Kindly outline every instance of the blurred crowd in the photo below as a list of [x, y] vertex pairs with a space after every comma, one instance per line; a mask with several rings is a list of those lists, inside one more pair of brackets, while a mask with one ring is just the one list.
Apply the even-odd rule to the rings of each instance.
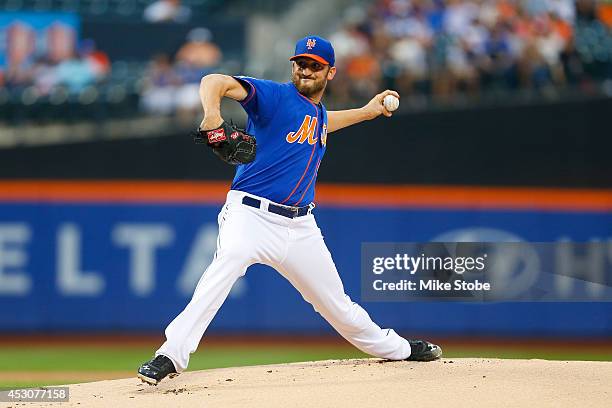
[[[107, 76], [110, 70], [110, 62], [108, 57], [104, 52], [97, 50], [93, 40], [86, 39], [79, 42], [77, 47], [66, 46], [57, 48], [52, 52], [42, 55], [38, 55], [34, 59], [25, 57], [24, 47], [16, 47], [10, 51], [13, 53], [11, 60], [13, 63], [8, 65], [6, 70], [0, 70], [0, 86], [12, 91], [26, 89], [40, 97], [46, 96], [56, 89], [61, 89], [68, 94], [77, 94], [85, 87], [101, 81]], [[23, 59], [19, 54], [24, 53]]]
[[[339, 19], [337, 28], [328, 36], [336, 51], [336, 64], [340, 72], [330, 84], [327, 100], [335, 106], [352, 106], [385, 88], [396, 88], [406, 96], [446, 98], [457, 95], [478, 96], [489, 93], [523, 90], [541, 92], [569, 87], [591, 90], [607, 82], [608, 93], [612, 93], [612, 1], [580, 0], [365, 0], [345, 10]], [[54, 23], [46, 32], [46, 41], [35, 41], [41, 34], [18, 21], [5, 30], [8, 45], [4, 56], [0, 53], [0, 104], [7, 103], [31, 105], [37, 102], [56, 104], [73, 101], [84, 104], [120, 102], [131, 109], [114, 109], [128, 115], [138, 111], [150, 114], [198, 114], [201, 110], [198, 91], [201, 78], [208, 73], [220, 71], [238, 73], [245, 61], [231, 57], [232, 49], [225, 49], [226, 60], [207, 27], [191, 28], [182, 46], [168, 47], [150, 60], [112, 60], [90, 40], [78, 40], [76, 29]], [[191, 19], [195, 0], [157, 0], [149, 3], [135, 18], [152, 23], [184, 23]], [[0, 107], [8, 121], [16, 115]], [[40, 44], [48, 45], [48, 52], [40, 52]], [[14, 108], [18, 114], [26, 109]]]
[[83, 103], [91, 103], [103, 93], [108, 93], [109, 89], [120, 89], [123, 94], [136, 94], [140, 110], [145, 113], [158, 114], [186, 113], [190, 115], [201, 110], [198, 91], [201, 77], [218, 69], [222, 59], [221, 49], [212, 42], [212, 34], [207, 28], [199, 27], [189, 31], [185, 41], [172, 56], [168, 53], [161, 53], [155, 56], [149, 61], [111, 61], [103, 51], [97, 50], [94, 42], [88, 39], [77, 42], [66, 42], [66, 47], [59, 47], [52, 52], [37, 55], [29, 52], [27, 47], [13, 47], [10, 62], [5, 69], [0, 69], [0, 93], [5, 92], [15, 96], [19, 102], [27, 105], [44, 101], [59, 104], [73, 100]]
[[477, 95], [484, 91], [521, 89], [538, 90], [567, 85], [585, 85], [595, 80], [612, 79], [611, 5], [589, 0], [378, 0], [371, 3], [370, 8], [358, 7], [348, 9], [339, 28], [329, 37], [336, 49], [338, 69], [347, 74], [337, 76], [331, 85], [333, 98], [340, 103], [371, 95], [382, 87], [392, 87], [413, 95], [433, 95], [442, 97], [459, 93]]

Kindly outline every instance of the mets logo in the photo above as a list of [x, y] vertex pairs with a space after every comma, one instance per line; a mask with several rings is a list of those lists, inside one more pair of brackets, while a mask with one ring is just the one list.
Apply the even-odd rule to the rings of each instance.
[[307, 140], [309, 145], [314, 145], [319, 139], [314, 137], [317, 127], [318, 121], [316, 117], [312, 117], [309, 115], [305, 115], [304, 119], [298, 131], [296, 132], [291, 132], [287, 134], [286, 139], [287, 143], [292, 143], [296, 142], [302, 144]]
[[311, 50], [315, 47], [316, 43], [316, 39], [309, 38], [307, 41], [306, 45], [309, 50]]

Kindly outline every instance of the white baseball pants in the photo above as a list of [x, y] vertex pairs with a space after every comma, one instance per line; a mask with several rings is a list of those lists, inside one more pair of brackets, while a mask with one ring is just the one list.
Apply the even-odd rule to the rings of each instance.
[[[226, 202], [218, 216], [219, 230], [216, 253], [213, 260], [200, 279], [191, 300], [184, 310], [165, 329], [166, 341], [155, 354], [170, 357], [179, 373], [187, 368], [190, 356], [197, 348], [202, 336], [229, 293], [236, 280], [245, 274], [248, 267], [256, 262], [271, 266], [284, 276], [319, 313], [347, 340], [365, 353], [381, 358], [400, 360], [407, 358], [411, 351], [408, 341], [397, 334], [391, 329], [382, 329], [372, 321], [367, 312], [344, 293], [344, 288], [330, 253], [312, 214], [292, 219], [266, 211], [269, 200], [239, 191], [230, 190]], [[242, 199], [246, 194], [262, 202], [260, 210], [243, 204]]]

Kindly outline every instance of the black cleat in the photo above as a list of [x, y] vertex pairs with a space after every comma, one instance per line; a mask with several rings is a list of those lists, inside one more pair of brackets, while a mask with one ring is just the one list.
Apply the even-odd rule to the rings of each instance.
[[420, 340], [408, 340], [411, 347], [411, 355], [405, 360], [412, 361], [430, 361], [438, 359], [442, 356], [442, 349], [438, 346], [432, 343], [426, 341]]
[[157, 385], [161, 380], [167, 376], [172, 378], [178, 375], [172, 361], [167, 357], [163, 355], [159, 355], [150, 361], [144, 364], [139, 368], [137, 376], [143, 381], [151, 385]]

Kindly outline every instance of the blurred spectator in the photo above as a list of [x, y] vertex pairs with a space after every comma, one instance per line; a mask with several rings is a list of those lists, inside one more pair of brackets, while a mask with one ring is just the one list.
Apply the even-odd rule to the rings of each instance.
[[394, 43], [390, 48], [389, 53], [394, 64], [398, 68], [397, 75], [397, 85], [407, 91], [412, 91], [413, 84], [418, 81], [422, 81], [427, 74], [428, 70], [426, 50], [427, 45], [427, 41], [417, 37], [406, 37]]
[[179, 50], [176, 55], [176, 65], [175, 70], [180, 82], [176, 94], [176, 107], [180, 114], [190, 114], [201, 110], [201, 105], [199, 97], [199, 85], [203, 76], [214, 71], [218, 68], [222, 58], [222, 54], [218, 46], [212, 42], [212, 34], [208, 29], [201, 27], [190, 31], [187, 36], [187, 41]]
[[538, 52], [546, 66], [554, 82], [559, 83], [562, 81], [562, 72], [560, 64], [560, 57], [561, 53], [565, 47], [566, 42], [557, 32], [553, 30], [550, 23], [544, 20], [536, 25], [536, 37], [535, 41]]
[[212, 34], [207, 28], [200, 27], [194, 29], [189, 32], [186, 39], [188, 41], [177, 51], [176, 59], [178, 63], [184, 63], [204, 69], [217, 67], [221, 61], [222, 55], [218, 46], [212, 42]]
[[366, 17], [363, 11], [360, 7], [355, 7], [348, 10], [345, 15], [343, 24], [339, 30], [332, 34], [329, 38], [334, 47], [336, 63], [337, 66], [342, 67], [345, 63], [347, 59], [370, 52], [369, 40], [367, 34], [361, 30], [360, 26], [364, 21]]
[[145, 84], [141, 99], [141, 103], [144, 110], [150, 113], [159, 114], [171, 114], [174, 110], [174, 102], [176, 86], [180, 83], [172, 67], [170, 59], [167, 54], [158, 54], [151, 62], [145, 77]]
[[552, 14], [556, 16], [561, 20], [566, 22], [569, 24], [573, 24], [575, 20], [576, 9], [575, 4], [575, 0], [547, 0], [548, 7], [548, 11]]
[[88, 62], [75, 56], [63, 61], [57, 65], [55, 74], [57, 77], [57, 82], [62, 85], [66, 86], [69, 92], [75, 94], [79, 92], [85, 87], [95, 82], [96, 77], [92, 68]]
[[475, 2], [463, 0], [448, 0], [446, 3], [446, 9], [444, 21], [444, 28], [447, 33], [460, 36], [470, 25], [473, 20], [477, 18], [480, 10], [478, 6]]
[[94, 41], [90, 39], [86, 39], [80, 42], [79, 51], [80, 57], [88, 64], [95, 78], [99, 80], [104, 78], [110, 72], [110, 61], [107, 55], [103, 52], [97, 49]]
[[157, 55], [150, 64], [145, 77], [145, 84], [141, 99], [141, 105], [144, 110], [151, 113], [164, 114], [177, 113], [179, 117], [191, 121], [194, 114], [201, 112], [201, 104], [199, 96], [199, 88], [202, 77], [209, 73], [218, 71], [222, 58], [222, 54], [218, 46], [212, 42], [212, 34], [208, 29], [200, 27], [192, 30], [188, 33], [185, 44], [180, 47], [176, 54], [174, 64], [166, 53]]
[[347, 78], [351, 86], [351, 92], [350, 97], [353, 98], [363, 99], [379, 91], [380, 77], [381, 72], [379, 63], [375, 56], [370, 54], [363, 54], [352, 58], [351, 58], [346, 67]]
[[507, 29], [503, 24], [498, 23], [491, 29], [489, 37], [485, 45], [485, 50], [486, 58], [480, 66], [483, 76], [483, 80], [488, 85], [495, 88], [501, 88], [512, 84], [512, 73], [513, 63], [512, 52]]
[[158, 0], [146, 7], [144, 11], [144, 19], [149, 22], [154, 23], [169, 22], [184, 23], [190, 20], [191, 14], [190, 8], [181, 4], [181, 0]]
[[500, 18], [501, 12], [499, 2], [495, 0], [483, 0], [480, 5], [480, 10], [478, 16], [478, 20], [484, 25], [488, 27], [494, 25]]
[[572, 27], [568, 21], [563, 19], [557, 12], [550, 12], [549, 15], [549, 21], [551, 25], [553, 31], [563, 40], [564, 44], [570, 41], [573, 35], [573, 31]]
[[609, 2], [601, 2], [598, 7], [598, 16], [601, 21], [605, 24], [606, 24], [608, 28], [612, 29], [612, 2], [608, 1]]
[[59, 86], [59, 77], [57, 73], [57, 64], [45, 58], [40, 58], [35, 64], [33, 71], [34, 83], [37, 90], [40, 95], [47, 95], [51, 92], [53, 88]]
[[352, 99], [356, 93], [369, 93], [379, 85], [379, 63], [373, 57], [373, 53], [368, 36], [363, 30], [363, 24], [367, 16], [360, 7], [352, 7], [345, 12], [341, 28], [330, 36], [330, 40], [334, 46], [336, 61], [336, 67], [347, 74], [336, 78], [330, 86], [334, 99], [346, 103]]
[[563, 76], [566, 83], [573, 85], [579, 84], [584, 81], [585, 72], [583, 64], [579, 54], [576, 49], [574, 38], [571, 38], [566, 45], [560, 56], [563, 70]]
[[577, 10], [575, 32], [575, 47], [583, 66], [586, 78], [612, 78], [612, 34], [610, 30], [599, 18], [597, 3], [593, 0], [577, 0]]

